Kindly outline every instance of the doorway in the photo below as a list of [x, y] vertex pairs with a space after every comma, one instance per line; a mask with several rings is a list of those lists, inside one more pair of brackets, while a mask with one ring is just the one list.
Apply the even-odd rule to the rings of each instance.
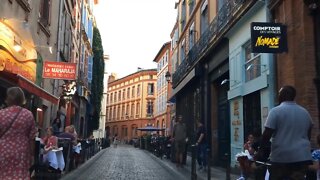
[[243, 97], [244, 125], [244, 140], [245, 142], [249, 134], [258, 133], [260, 132], [261, 134], [261, 108], [260, 91], [256, 91]]
[[220, 166], [224, 166], [229, 161], [227, 160], [225, 155], [226, 153], [230, 154], [230, 123], [229, 104], [227, 95], [228, 89], [228, 83], [218, 86], [217, 96], [218, 112], [218, 163]]

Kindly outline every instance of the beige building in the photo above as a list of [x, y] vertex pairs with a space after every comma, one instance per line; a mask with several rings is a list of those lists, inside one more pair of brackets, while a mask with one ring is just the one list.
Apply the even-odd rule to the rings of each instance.
[[171, 58], [171, 42], [168, 42], [164, 44], [163, 45], [155, 57], [153, 61], [157, 63], [157, 91], [155, 114], [155, 119], [156, 127], [165, 129], [164, 134], [165, 135], [167, 135], [170, 129], [171, 122], [170, 121], [171, 118], [168, 117], [167, 107], [168, 93], [168, 83], [166, 79], [166, 74], [169, 70], [169, 61]]
[[106, 133], [112, 136], [118, 133], [118, 137], [123, 140], [129, 140], [143, 134], [136, 128], [140, 128], [150, 125], [155, 126], [154, 117], [155, 101], [156, 103], [157, 71], [154, 69], [150, 69], [146, 70], [141, 70], [135, 73], [129, 75], [120, 79], [116, 79], [114, 74], [109, 77], [107, 100], [106, 112], [107, 116], [106, 121]]

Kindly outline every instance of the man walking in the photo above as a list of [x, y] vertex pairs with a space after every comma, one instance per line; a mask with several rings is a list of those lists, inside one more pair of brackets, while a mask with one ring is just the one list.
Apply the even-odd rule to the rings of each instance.
[[207, 147], [206, 140], [206, 136], [205, 129], [203, 125], [199, 120], [197, 123], [198, 128], [197, 129], [197, 140], [196, 144], [197, 148], [197, 159], [199, 166], [199, 170], [206, 169], [207, 163], [206, 149]]
[[176, 166], [178, 167], [182, 167], [183, 161], [183, 154], [185, 150], [186, 138], [186, 127], [184, 123], [182, 123], [182, 117], [180, 114], [177, 119], [177, 122], [174, 127], [173, 134], [174, 143], [175, 147], [176, 157]]
[[290, 86], [283, 86], [279, 92], [279, 101], [281, 104], [275, 107], [270, 111], [265, 124], [265, 128], [262, 139], [262, 143], [258, 155], [262, 155], [264, 147], [272, 136], [271, 152], [270, 159], [271, 159], [270, 180], [292, 179], [297, 180], [303, 179], [309, 163], [311, 163], [311, 146], [309, 141], [311, 134], [312, 120], [307, 110], [294, 102], [296, 91], [294, 87]]

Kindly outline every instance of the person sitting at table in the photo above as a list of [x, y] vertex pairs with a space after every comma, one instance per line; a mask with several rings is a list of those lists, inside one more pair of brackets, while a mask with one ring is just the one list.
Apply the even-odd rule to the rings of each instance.
[[44, 148], [45, 152], [46, 153], [51, 150], [54, 149], [56, 149], [58, 147], [57, 142], [57, 137], [53, 135], [54, 131], [53, 133], [53, 129], [52, 127], [48, 127], [46, 133], [47, 131], [47, 133], [46, 137], [43, 138], [43, 142], [45, 146]]
[[66, 126], [68, 127], [65, 127], [65, 132], [59, 134], [58, 137], [61, 138], [67, 138], [71, 140], [74, 146], [75, 145], [77, 144], [77, 141], [75, 137], [72, 132], [72, 130], [70, 126]]

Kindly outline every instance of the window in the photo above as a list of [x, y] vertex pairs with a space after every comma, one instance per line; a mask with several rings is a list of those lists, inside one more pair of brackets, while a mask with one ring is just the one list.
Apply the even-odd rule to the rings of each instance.
[[119, 91], [118, 94], [118, 100], [121, 101], [121, 91]]
[[189, 52], [191, 50], [194, 44], [195, 40], [195, 36], [196, 32], [195, 31], [194, 22], [193, 22], [190, 27], [189, 34]]
[[207, 0], [202, 4], [201, 8], [201, 12], [200, 25], [200, 29], [202, 35], [206, 30], [207, 30], [209, 22], [208, 21], [208, 10], [207, 5], [208, 7], [208, 2]]
[[109, 117], [112, 121], [113, 117], [113, 108], [111, 106], [109, 114]]
[[114, 97], [114, 101], [117, 102], [117, 92], [115, 92]]
[[120, 111], [121, 113], [120, 109], [120, 105], [119, 104], [117, 111], [117, 119], [120, 120]]
[[50, 9], [51, 4], [51, 0], [41, 0], [40, 13], [39, 12], [40, 16], [40, 23], [45, 27], [49, 26], [50, 24], [50, 19], [51, 7]]
[[149, 75], [149, 79], [153, 79], [153, 75]]
[[149, 101], [147, 104], [147, 116], [152, 116], [153, 114], [153, 101]]
[[226, 2], [226, 0], [217, 0], [218, 2], [218, 10], [220, 10]]
[[148, 95], [153, 95], [154, 93], [154, 84], [153, 83], [149, 83], [148, 86]]
[[107, 104], [109, 104], [109, 94], [107, 94]]
[[246, 82], [256, 78], [260, 76], [261, 74], [261, 55], [257, 53], [251, 53], [251, 43], [249, 42], [244, 46], [245, 62], [245, 80]]
[[140, 114], [140, 105], [139, 101], [136, 105], [136, 113], [137, 115]]
[[111, 103], [113, 103], [113, 93], [111, 93], [110, 100]]
[[132, 103], [131, 108], [131, 117], [135, 118], [134, 117], [135, 109], [135, 105], [136, 104]]
[[186, 22], [186, 5], [185, 0], [182, 1], [182, 5], [181, 9], [182, 9], [181, 13], [181, 17], [180, 21], [181, 25], [181, 31], [185, 28]]
[[108, 122], [109, 118], [109, 116], [108, 118], [109, 114], [109, 110], [110, 109], [106, 108], [106, 119]]
[[123, 89], [122, 97], [124, 101], [125, 99], [125, 89]]
[[130, 96], [130, 88], [128, 88], [127, 93], [127, 97], [129, 100]]
[[189, 10], [189, 15], [191, 15], [194, 9], [195, 2], [194, 1], [196, 0], [188, 0]]
[[116, 117], [116, 107], [114, 107], [113, 110], [113, 118], [115, 121]]
[[129, 116], [129, 112], [130, 106], [131, 105], [127, 104], [126, 111], [126, 120]]
[[142, 86], [138, 85], [137, 88], [137, 95], [139, 98], [140, 94], [140, 87]]
[[132, 89], [132, 97], [135, 97], [135, 86], [133, 86]]
[[122, 120], [125, 116], [125, 105], [122, 105], [122, 118], [121, 118]]
[[180, 60], [181, 62], [184, 61], [185, 57], [185, 39], [183, 39], [181, 44], [180, 55]]

